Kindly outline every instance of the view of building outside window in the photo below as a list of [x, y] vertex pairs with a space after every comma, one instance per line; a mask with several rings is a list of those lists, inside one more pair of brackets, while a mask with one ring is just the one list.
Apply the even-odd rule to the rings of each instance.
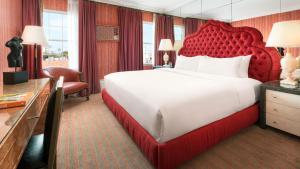
[[50, 66], [63, 67], [68, 67], [68, 21], [67, 14], [66, 12], [54, 11], [44, 11], [43, 14], [43, 25], [47, 39], [48, 39], [49, 47], [45, 48], [43, 51], [43, 68], [50, 67]]
[[151, 22], [144, 22], [143, 25], [143, 63], [146, 64], [153, 64], [154, 62], [154, 24]]

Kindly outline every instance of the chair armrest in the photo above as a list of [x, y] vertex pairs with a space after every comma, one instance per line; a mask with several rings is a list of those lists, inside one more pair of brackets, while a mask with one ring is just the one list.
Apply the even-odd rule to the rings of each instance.
[[53, 76], [46, 70], [42, 70], [41, 75], [42, 78], [50, 78], [50, 88], [52, 89], [55, 85], [58, 80], [58, 79]]

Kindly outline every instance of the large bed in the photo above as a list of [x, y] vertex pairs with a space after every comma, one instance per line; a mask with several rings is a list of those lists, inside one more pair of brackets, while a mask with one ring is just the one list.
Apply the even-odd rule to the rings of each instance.
[[202, 56], [206, 55], [211, 57], [224, 58], [246, 55], [252, 55], [248, 72], [249, 78], [238, 78], [174, 69], [161, 69], [140, 71], [120, 72], [105, 76], [105, 88], [102, 92], [103, 100], [123, 126], [151, 163], [158, 169], [167, 169], [174, 168], [228, 137], [253, 124], [258, 120], [258, 112], [259, 85], [263, 82], [279, 79], [280, 70], [279, 65], [280, 56], [275, 48], [266, 48], [261, 33], [255, 29], [247, 27], [234, 28], [224, 22], [210, 21], [195, 33], [185, 38], [183, 47], [178, 53], [187, 57]]

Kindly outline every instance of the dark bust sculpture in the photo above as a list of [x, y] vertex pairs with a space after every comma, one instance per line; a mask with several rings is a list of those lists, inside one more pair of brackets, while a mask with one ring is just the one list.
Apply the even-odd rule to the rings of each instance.
[[15, 67], [15, 68], [19, 67], [23, 67], [23, 60], [22, 53], [23, 47], [21, 43], [24, 41], [19, 37], [13, 37], [12, 39], [7, 42], [6, 42], [5, 46], [9, 48], [11, 50], [7, 57], [8, 62], [8, 66], [11, 67]]

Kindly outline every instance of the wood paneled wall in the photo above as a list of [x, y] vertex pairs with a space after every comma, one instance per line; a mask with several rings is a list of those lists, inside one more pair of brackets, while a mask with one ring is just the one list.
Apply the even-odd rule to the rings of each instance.
[[[254, 18], [238, 21], [232, 23], [232, 25], [236, 27], [241, 26], [246, 26], [253, 27], [257, 29], [263, 34], [264, 40], [265, 41], [267, 41], [269, 34], [272, 28], [273, 23], [281, 21], [292, 20], [300, 20], [300, 10], [296, 10], [296, 11], [287, 12], [279, 14], [276, 14], [265, 16]], [[300, 48], [294, 48], [296, 49], [292, 49], [292, 54], [295, 56], [299, 56], [300, 54]]]
[[[104, 76], [110, 73], [115, 72], [117, 71], [118, 61], [118, 55], [119, 41], [97, 41], [97, 55], [99, 63], [98, 62], [99, 68], [99, 79], [103, 79]], [[96, 24], [98, 25], [107, 26], [118, 26], [118, 7], [111, 5], [99, 3], [97, 6], [96, 20]]]
[[68, 5], [67, 0], [43, 0], [43, 8], [46, 9], [50, 10], [63, 11], [67, 11], [67, 9]]
[[152, 12], [143, 11], [142, 18], [143, 16], [143, 21], [149, 22], [153, 22], [154, 17]]
[[[104, 76], [110, 73], [115, 72], [117, 71], [118, 63], [118, 55], [119, 41], [97, 41], [97, 56], [99, 61], [98, 66], [99, 64], [99, 74], [101, 80]], [[97, 25], [108, 26], [118, 26], [118, 7], [113, 5], [98, 3], [97, 7], [96, 22]], [[154, 14], [151, 12], [143, 11], [143, 21], [152, 22], [153, 22], [153, 20]], [[183, 25], [183, 19], [178, 17], [174, 17], [174, 24], [179, 25]]]
[[22, 0], [0, 0], [0, 22], [1, 20], [0, 29], [0, 82], [4, 81], [3, 80], [3, 71], [11, 71], [15, 70], [13, 69], [8, 68], [7, 59], [7, 55], [10, 51], [9, 48], [5, 47], [5, 43], [10, 39], [15, 36], [21, 36], [22, 32]]
[[174, 17], [174, 25], [184, 25], [184, 19], [179, 17]]

